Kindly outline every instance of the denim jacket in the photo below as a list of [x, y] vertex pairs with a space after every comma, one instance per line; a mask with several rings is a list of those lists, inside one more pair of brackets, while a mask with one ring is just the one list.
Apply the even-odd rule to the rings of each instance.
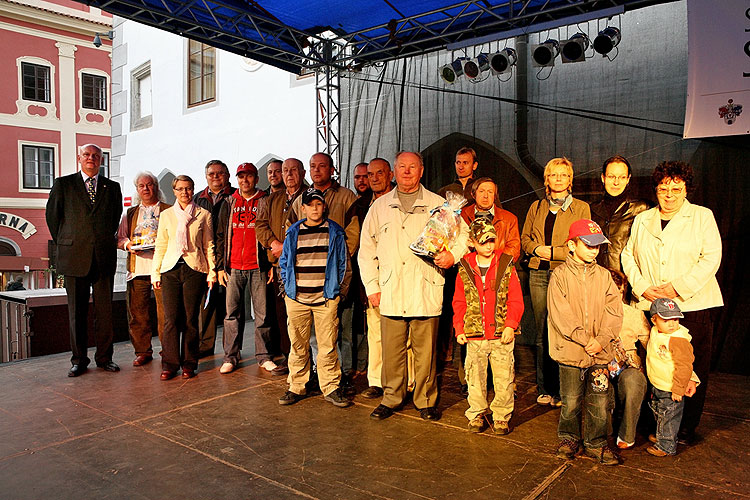
[[[351, 270], [345, 234], [341, 226], [328, 218], [329, 232], [329, 242], [325, 274], [324, 289], [323, 294], [325, 299], [334, 299], [339, 295], [345, 296], [348, 291], [351, 274]], [[281, 255], [279, 261], [280, 276], [284, 287], [285, 293], [290, 299], [296, 299], [296, 282], [295, 267], [299, 226], [308, 219], [303, 219], [293, 224], [286, 232]]]

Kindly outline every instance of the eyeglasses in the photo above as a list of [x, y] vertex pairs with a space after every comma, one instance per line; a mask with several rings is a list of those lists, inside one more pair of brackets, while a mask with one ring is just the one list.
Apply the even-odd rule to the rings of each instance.
[[629, 176], [617, 176], [610, 174], [605, 176], [606, 179], [610, 181], [614, 181], [616, 180], [620, 182], [624, 182], [628, 180]]
[[674, 196], [680, 195], [684, 190], [686, 188], [683, 186], [684, 187], [675, 188], [657, 187], [656, 192], [659, 195], [665, 195], [669, 193], [670, 193]]
[[551, 173], [553, 174], [550, 174], [546, 177], [553, 178], [558, 178], [565, 179], [570, 177], [570, 174], [566, 173]]
[[188, 187], [184, 187], [180, 188], [172, 188], [177, 192], [193, 192], [194, 188]]

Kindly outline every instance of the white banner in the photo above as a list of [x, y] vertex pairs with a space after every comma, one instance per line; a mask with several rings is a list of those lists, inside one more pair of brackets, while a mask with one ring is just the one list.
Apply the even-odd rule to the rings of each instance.
[[685, 123], [683, 134], [684, 138], [694, 138], [750, 134], [750, 0], [688, 0], [688, 81]]

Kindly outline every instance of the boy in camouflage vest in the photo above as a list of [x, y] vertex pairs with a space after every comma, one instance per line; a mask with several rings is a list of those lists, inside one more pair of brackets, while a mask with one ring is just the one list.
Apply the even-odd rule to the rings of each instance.
[[[479, 217], [472, 222], [470, 229], [471, 243], [476, 250], [466, 255], [460, 262], [453, 301], [455, 334], [459, 344], [468, 344], [465, 365], [469, 407], [464, 414], [469, 419], [468, 430], [478, 433], [483, 431], [488, 427], [490, 411], [494, 424], [493, 429], [495, 434], [507, 434], [511, 431], [508, 424], [514, 407], [513, 389], [514, 369], [514, 340], [524, 309], [521, 287], [509, 254], [495, 252], [496, 231], [489, 218]], [[491, 365], [495, 395], [489, 407], [487, 401], [487, 372], [488, 360]]]

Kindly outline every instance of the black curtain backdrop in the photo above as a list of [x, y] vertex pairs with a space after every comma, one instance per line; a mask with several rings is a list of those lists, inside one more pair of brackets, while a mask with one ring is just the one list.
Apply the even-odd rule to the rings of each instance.
[[[474, 147], [479, 157], [478, 175], [488, 175], [498, 181], [502, 205], [517, 216], [522, 227], [529, 204], [543, 195], [541, 167], [552, 157], [565, 156], [573, 161], [575, 170], [574, 195], [587, 201], [595, 201], [603, 191], [599, 177], [602, 160], [617, 153], [628, 158], [633, 167], [632, 193], [655, 203], [649, 175], [662, 160], [681, 160], [693, 165], [696, 186], [688, 199], [713, 211], [722, 236], [723, 260], [717, 276], [726, 305], [718, 311], [712, 352], [714, 370], [750, 375], [750, 365], [744, 362], [750, 349], [750, 294], [747, 290], [748, 262], [740, 253], [749, 248], [747, 225], [750, 221], [750, 181], [746, 165], [750, 156], [750, 137], [739, 136], [701, 140], [682, 140], [687, 80], [687, 30], [685, 1], [634, 10], [609, 21], [623, 30], [622, 42], [610, 59], [593, 54], [583, 63], [561, 64], [558, 58], [555, 68], [532, 68], [529, 62], [530, 45], [550, 38], [565, 39], [581, 29], [593, 39], [608, 21], [600, 20], [455, 52], [443, 52], [400, 60], [351, 74], [342, 82], [341, 133], [342, 176], [344, 184], [351, 185], [351, 167], [377, 156], [392, 159], [399, 150], [421, 151], [425, 158], [424, 184], [433, 191], [454, 180], [454, 153], [462, 146]], [[438, 67], [462, 56], [502, 49], [507, 45], [515, 47], [520, 61], [512, 74], [473, 84], [461, 79], [454, 85], [447, 85], [438, 77]], [[530, 309], [522, 322], [525, 330], [534, 329]]]

